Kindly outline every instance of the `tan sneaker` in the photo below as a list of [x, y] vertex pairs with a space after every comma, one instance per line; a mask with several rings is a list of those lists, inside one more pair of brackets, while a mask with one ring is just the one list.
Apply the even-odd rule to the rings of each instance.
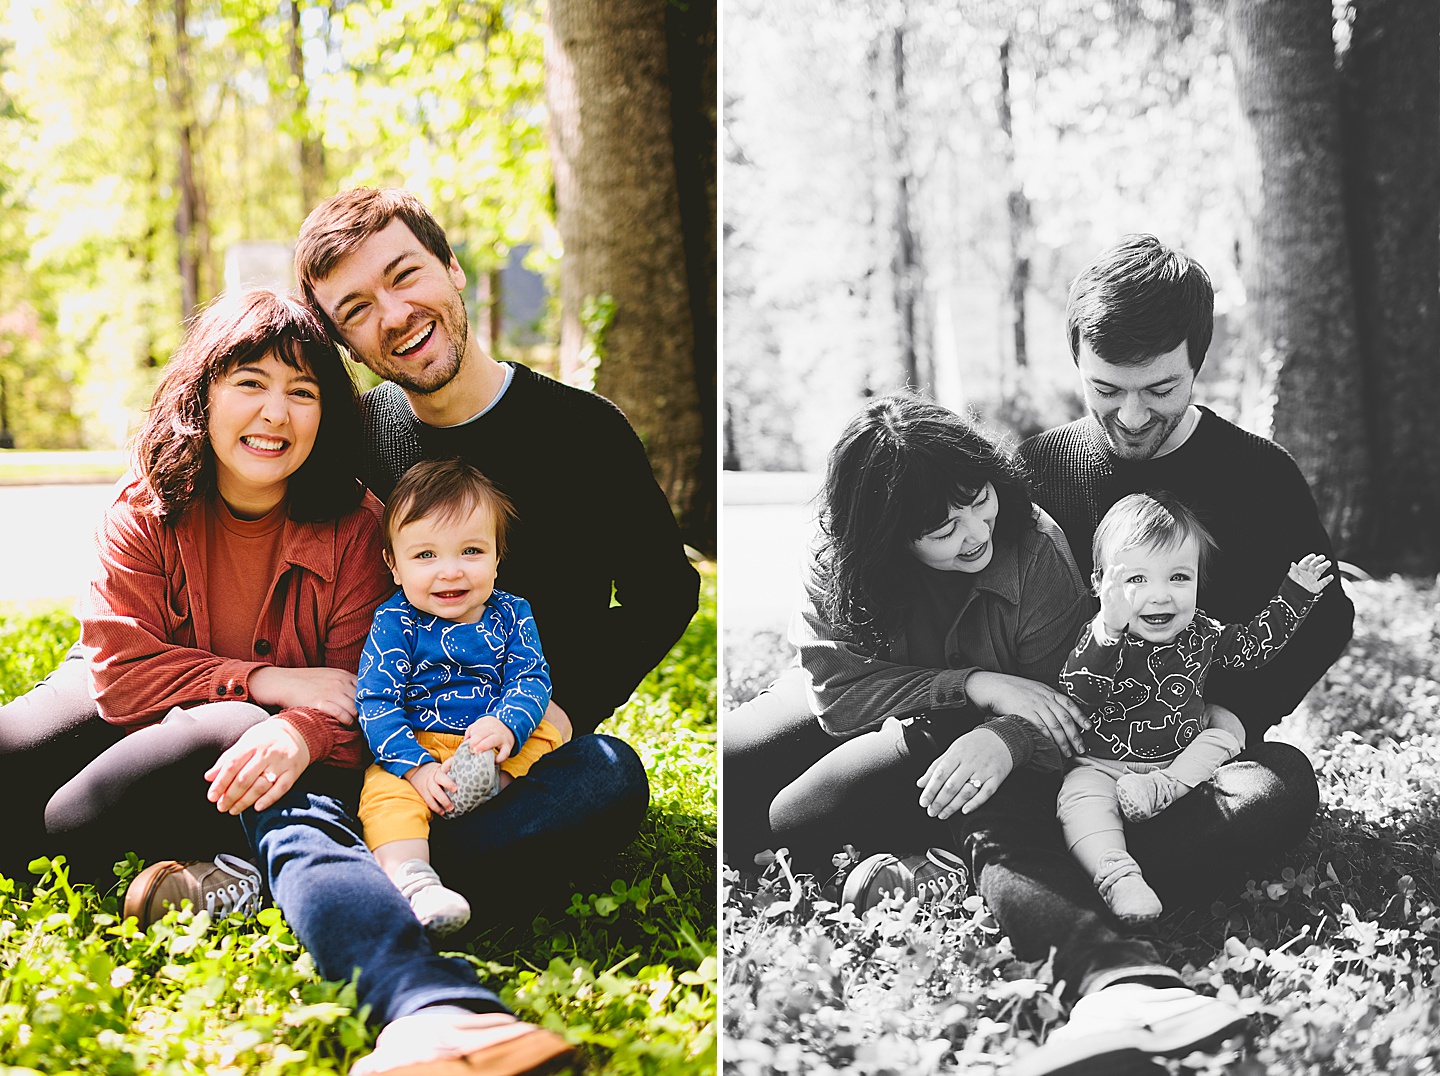
[[381, 1073], [412, 1076], [516, 1076], [549, 1072], [570, 1066], [576, 1060], [573, 1048], [561, 1037], [502, 1013], [473, 1014], [421, 1011], [388, 1024], [378, 1035], [374, 1052], [354, 1064], [349, 1076], [376, 1076]]
[[204, 910], [217, 918], [233, 912], [249, 915], [259, 910], [262, 904], [261, 876], [257, 868], [247, 861], [233, 855], [219, 854], [214, 861], [160, 861], [147, 866], [131, 882], [125, 893], [123, 909], [125, 917], [134, 916], [143, 930], [163, 916], [167, 906], [179, 907], [187, 899], [195, 910]]
[[968, 892], [968, 868], [958, 856], [944, 848], [932, 848], [923, 853], [900, 857], [883, 853], [873, 855], [856, 865], [845, 880], [840, 903], [854, 905], [856, 914], [863, 914], [893, 892], [905, 900], [916, 898], [922, 903], [964, 899]]

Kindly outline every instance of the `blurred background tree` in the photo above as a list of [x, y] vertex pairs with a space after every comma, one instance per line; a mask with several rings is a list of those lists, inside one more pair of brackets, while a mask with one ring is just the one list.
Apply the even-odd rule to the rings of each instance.
[[1046, 0], [1021, 6], [993, 0], [795, 0], [785, 6], [733, 0], [725, 6], [724, 466], [739, 470], [817, 470], [841, 426], [866, 397], [908, 383], [1018, 439], [1082, 413], [1062, 321], [1067, 287], [1080, 268], [1126, 232], [1150, 232], [1198, 257], [1217, 284], [1216, 336], [1197, 386], [1197, 401], [1288, 447], [1308, 476], [1341, 553], [1374, 568], [1440, 569], [1440, 447], [1424, 430], [1440, 404], [1440, 7], [1431, 0], [1154, 0]]
[[[404, 185], [416, 191], [441, 219], [469, 279], [477, 330], [494, 353], [560, 375], [559, 275], [569, 237], [558, 227], [545, 92], [544, 5], [534, 0], [11, 0], [0, 19], [0, 331], [0, 435], [21, 449], [122, 446], [190, 312], [242, 278], [236, 253], [256, 241], [291, 242], [308, 210], [339, 189], [359, 184]], [[626, 402], [662, 476], [697, 548], [714, 550], [714, 447], [694, 412], [649, 408], [639, 394]], [[640, 169], [634, 182], [654, 199], [677, 199], [678, 173], [709, 175], [709, 256], [680, 264], [680, 287], [714, 293], [714, 150], [705, 164], [705, 116], [691, 101], [675, 113], [669, 129], [671, 172]], [[713, 413], [715, 348], [691, 334], [642, 353], [613, 340], [606, 359], [618, 385], [632, 361], [652, 379], [675, 370], [694, 396], [707, 368]], [[614, 319], [641, 331], [664, 316], [648, 296], [627, 293]], [[611, 206], [611, 225], [627, 238], [646, 234], [652, 223], [629, 207]], [[714, 4], [683, 71], [710, 51], [710, 81], [714, 83]], [[684, 242], [704, 244], [706, 222], [686, 219]], [[599, 113], [614, 107], [597, 82], [586, 105]], [[658, 107], [670, 112], [670, 87], [663, 84]]]

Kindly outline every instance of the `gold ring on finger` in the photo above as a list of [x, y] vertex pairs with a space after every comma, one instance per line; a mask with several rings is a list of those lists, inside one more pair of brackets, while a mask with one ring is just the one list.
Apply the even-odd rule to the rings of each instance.
[[968, 780], [967, 784], [974, 786], [977, 790], [983, 787], [984, 782], [977, 780], [973, 777]]

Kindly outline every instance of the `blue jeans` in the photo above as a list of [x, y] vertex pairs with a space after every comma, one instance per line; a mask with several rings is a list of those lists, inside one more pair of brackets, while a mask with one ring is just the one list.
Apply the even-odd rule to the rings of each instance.
[[[436, 955], [408, 904], [366, 848], [353, 808], [358, 801], [361, 773], [312, 765], [286, 796], [263, 812], [244, 811], [242, 819], [274, 900], [326, 979], [356, 978], [359, 1004], [371, 1006], [370, 1020], [382, 1025], [431, 1005], [452, 1004], [478, 1012], [506, 1011], [494, 993], [480, 985], [470, 964]], [[625, 742], [605, 735], [585, 735], [537, 761], [528, 774], [490, 802], [454, 822], [437, 821], [432, 830], [432, 861], [446, 884], [466, 894], [475, 912], [471, 923], [482, 927], [519, 898], [532, 908], [543, 890], [603, 864], [633, 839], [648, 806], [648, 782], [641, 760]]]

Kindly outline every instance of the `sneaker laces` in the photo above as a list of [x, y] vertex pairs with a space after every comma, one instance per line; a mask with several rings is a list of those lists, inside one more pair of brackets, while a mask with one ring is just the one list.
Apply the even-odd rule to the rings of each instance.
[[249, 915], [259, 911], [262, 901], [262, 896], [259, 872], [252, 864], [236, 856], [221, 853], [213, 860], [216, 867], [233, 877], [235, 881], [208, 889], [205, 894], [206, 911], [213, 916], [218, 912], [226, 916], [233, 912]]

